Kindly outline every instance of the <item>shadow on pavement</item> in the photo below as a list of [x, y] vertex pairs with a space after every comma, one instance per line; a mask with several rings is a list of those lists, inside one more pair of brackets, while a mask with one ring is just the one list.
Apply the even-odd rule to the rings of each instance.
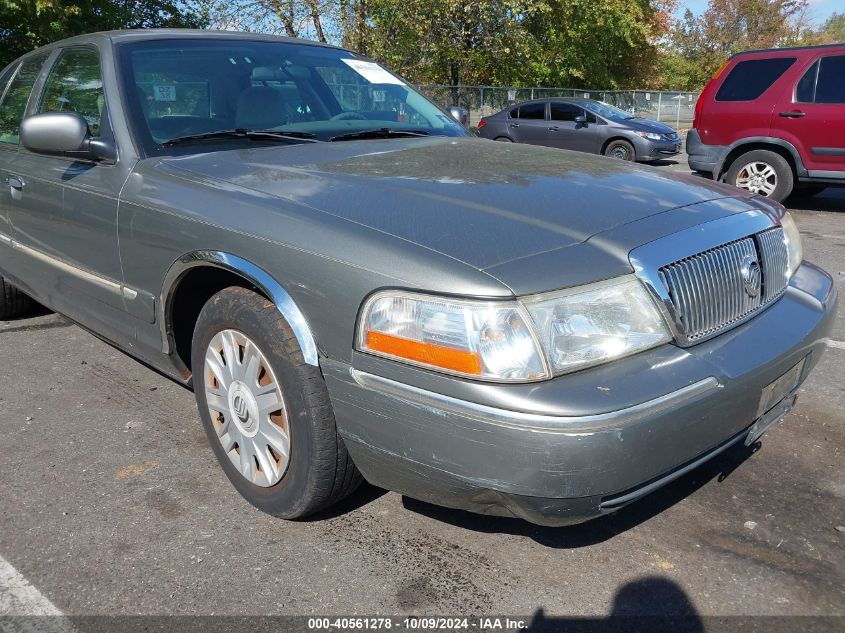
[[636, 502], [614, 513], [578, 525], [554, 528], [534, 525], [521, 519], [483, 515], [437, 506], [403, 496], [403, 504], [406, 509], [464, 529], [488, 533], [502, 533], [529, 537], [539, 544], [552, 548], [578, 548], [591, 546], [608, 540], [652, 518], [687, 497], [712, 480], [723, 481], [761, 447], [759, 442], [747, 447], [742, 445], [733, 447], [696, 469]]
[[830, 187], [815, 195], [808, 195], [799, 191], [792, 194], [784, 203], [787, 208], [800, 210], [815, 211], [840, 212], [845, 212], [845, 188], [838, 188]]
[[652, 633], [699, 633], [705, 630], [704, 623], [686, 593], [677, 583], [664, 577], [649, 576], [625, 584], [618, 589], [614, 597], [610, 615], [605, 618], [561, 617], [547, 616], [542, 608], [537, 610], [523, 630], [527, 633], [575, 632], [600, 631], [604, 632], [645, 631]]

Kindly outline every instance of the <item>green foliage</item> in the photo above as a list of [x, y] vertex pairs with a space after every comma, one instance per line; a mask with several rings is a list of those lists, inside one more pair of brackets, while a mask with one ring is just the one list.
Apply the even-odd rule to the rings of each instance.
[[817, 29], [810, 29], [803, 33], [801, 39], [801, 43], [815, 45], [822, 44], [845, 43], [845, 13], [834, 13]]
[[663, 5], [651, 0], [480, 0], [472, 2], [460, 0], [370, 0], [366, 52], [384, 61], [414, 81], [453, 84], [584, 86], [608, 88], [649, 85], [651, 80], [649, 67], [658, 53], [653, 41], [665, 28]]
[[0, 0], [0, 68], [26, 52], [54, 41], [74, 35], [103, 30], [130, 28], [176, 27], [201, 27], [206, 23], [199, 13], [179, 0]]
[[674, 23], [666, 46], [659, 59], [662, 82], [666, 87], [687, 90], [700, 90], [728, 57], [743, 50], [772, 47], [795, 44], [797, 35], [807, 7], [807, 0], [710, 0], [706, 11], [700, 16], [695, 16], [687, 9], [683, 18]]

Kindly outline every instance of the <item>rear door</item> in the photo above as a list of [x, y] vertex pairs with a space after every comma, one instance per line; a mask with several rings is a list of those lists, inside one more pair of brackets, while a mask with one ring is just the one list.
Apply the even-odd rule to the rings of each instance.
[[826, 172], [838, 172], [834, 174], [814, 173], [809, 174], [816, 177], [845, 176], [845, 52], [810, 58], [793, 76], [792, 88], [781, 95], [776, 105], [771, 121], [772, 135], [788, 141], [797, 148], [806, 168], [811, 171]]
[[[549, 127], [550, 135], [550, 145], [560, 148], [593, 153], [598, 153], [598, 141], [595, 115], [588, 113], [581, 107], [575, 104], [566, 102], [551, 102]], [[588, 121], [584, 123], [577, 123], [575, 119], [582, 116], [587, 117]]]
[[771, 116], [774, 110], [777, 94], [789, 89], [788, 83], [782, 81], [784, 74], [798, 61], [795, 52], [768, 51], [764, 53], [740, 57], [737, 62], [727, 69], [713, 97], [713, 101], [703, 105], [699, 133], [703, 142], [712, 145], [729, 145], [738, 139], [756, 136], [769, 136]]
[[[518, 119], [511, 118], [508, 122], [508, 128], [511, 138], [516, 142], [540, 145], [550, 145], [548, 125], [546, 118], [546, 103], [531, 103], [518, 106]], [[515, 110], [511, 110], [512, 117]]]

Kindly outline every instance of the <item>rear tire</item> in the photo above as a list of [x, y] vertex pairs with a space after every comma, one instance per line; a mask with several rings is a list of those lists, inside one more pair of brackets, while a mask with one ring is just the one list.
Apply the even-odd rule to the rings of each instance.
[[353, 492], [362, 480], [339, 435], [325, 382], [318, 368], [306, 363], [293, 331], [272, 302], [245, 288], [231, 287], [216, 293], [201, 310], [195, 329], [192, 346], [193, 386], [203, 426], [217, 458], [229, 480], [243, 497], [258, 509], [281, 518], [294, 519], [303, 517], [328, 507]]
[[32, 299], [18, 288], [10, 283], [4, 278], [0, 276], [0, 319], [6, 320], [18, 317], [24, 314], [31, 308], [33, 303]]
[[794, 180], [791, 166], [784, 157], [777, 153], [766, 150], [752, 150], [737, 157], [731, 164], [725, 176], [725, 181], [735, 186], [772, 199], [778, 202], [782, 202], [792, 193]]
[[608, 144], [603, 153], [607, 156], [630, 162], [635, 160], [636, 156], [635, 150], [633, 145], [627, 141], [619, 139], [613, 141]]
[[501, 136], [497, 137], [493, 140], [501, 142], [508, 142], [512, 144], [513, 140], [507, 137]]

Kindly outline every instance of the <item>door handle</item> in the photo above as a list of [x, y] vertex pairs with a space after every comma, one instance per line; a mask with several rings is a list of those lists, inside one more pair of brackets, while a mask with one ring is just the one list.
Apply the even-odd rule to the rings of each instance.
[[553, 126], [548, 128], [549, 131], [557, 131], [560, 129], [559, 126]]
[[806, 114], [804, 111], [797, 111], [780, 112], [779, 115], [780, 117], [789, 118], [800, 118], [805, 116]]
[[512, 123], [511, 122], [510, 127], [514, 128], [518, 128], [519, 126], [519, 124]]
[[19, 177], [15, 176], [8, 176], [6, 179], [6, 183], [12, 188], [18, 190], [23, 190], [25, 186], [25, 182]]

